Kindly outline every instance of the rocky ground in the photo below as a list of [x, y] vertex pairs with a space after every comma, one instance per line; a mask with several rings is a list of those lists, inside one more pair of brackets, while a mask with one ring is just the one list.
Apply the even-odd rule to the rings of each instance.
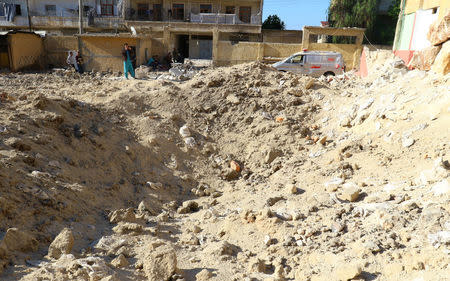
[[371, 76], [362, 80], [351, 74], [342, 77], [315, 79], [276, 71], [267, 66], [256, 63], [224, 68], [207, 68], [185, 82], [161, 80], [123, 80], [100, 74], [80, 76], [69, 71], [56, 71], [38, 74], [0, 74], [0, 261], [3, 280], [350, 280], [449, 280], [450, 230], [449, 142], [450, 132], [450, 76], [439, 76], [430, 72], [409, 71], [395, 63], [388, 53], [370, 53]]

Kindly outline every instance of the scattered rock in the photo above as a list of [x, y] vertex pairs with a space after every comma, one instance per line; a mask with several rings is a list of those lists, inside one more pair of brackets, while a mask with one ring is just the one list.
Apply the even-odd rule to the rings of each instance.
[[182, 214], [186, 214], [196, 212], [199, 210], [199, 207], [197, 202], [192, 200], [187, 201], [183, 202], [182, 206], [177, 210], [177, 213]]
[[196, 281], [203, 281], [210, 280], [213, 276], [212, 272], [206, 269], [203, 269], [203, 270], [196, 274]]
[[113, 231], [118, 234], [126, 234], [137, 235], [143, 232], [143, 226], [139, 224], [135, 223], [123, 222], [119, 222], [117, 226], [113, 227]]
[[143, 259], [143, 270], [148, 280], [158, 280], [165, 281], [169, 280], [175, 273], [177, 269], [177, 259], [176, 254], [174, 249], [166, 245], [162, 245], [152, 250], [147, 251]]
[[357, 186], [350, 186], [343, 189], [341, 197], [342, 200], [346, 200], [352, 202], [354, 202], [358, 200], [360, 193], [359, 187], [358, 189]]
[[283, 154], [283, 152], [281, 150], [273, 148], [271, 148], [266, 154], [265, 159], [265, 163], [268, 164], [272, 163], [277, 157], [281, 157]]
[[11, 253], [15, 251], [28, 252], [33, 252], [37, 251], [38, 247], [38, 241], [29, 234], [20, 230], [16, 228], [9, 228], [6, 233], [3, 239], [0, 243], [0, 257], [4, 257]]
[[336, 266], [336, 273], [335, 271], [336, 276], [339, 280], [344, 281], [350, 280], [360, 275], [362, 271], [362, 269], [360, 265], [355, 263], [341, 263]]
[[74, 239], [73, 234], [71, 230], [67, 228], [64, 228], [58, 235], [49, 246], [48, 255], [51, 258], [58, 259], [60, 258], [62, 254], [70, 254], [72, 250], [74, 243]]
[[128, 260], [126, 258], [123, 254], [118, 255], [116, 258], [111, 261], [111, 265], [112, 265], [117, 268], [123, 268], [128, 266], [129, 264]]

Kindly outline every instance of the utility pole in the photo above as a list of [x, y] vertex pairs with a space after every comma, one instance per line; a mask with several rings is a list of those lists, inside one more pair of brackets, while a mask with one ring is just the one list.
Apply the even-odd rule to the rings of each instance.
[[31, 24], [31, 19], [29, 5], [29, 0], [26, 0], [26, 4], [27, 10], [28, 22], [29, 30], [31, 33], [32, 29]]
[[79, 4], [79, 34], [82, 34], [83, 32], [83, 14], [84, 10], [83, 6], [83, 2], [82, 0], [78, 0]]

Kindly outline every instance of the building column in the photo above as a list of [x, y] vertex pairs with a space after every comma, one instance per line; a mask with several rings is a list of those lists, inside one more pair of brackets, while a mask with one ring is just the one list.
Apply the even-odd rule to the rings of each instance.
[[165, 47], [167, 53], [173, 51], [170, 49], [171, 37], [170, 30], [169, 26], [164, 26], [163, 35], [163, 43]]
[[218, 60], [219, 44], [219, 39], [220, 33], [218, 27], [214, 27], [212, 31], [213, 31], [213, 41], [212, 52], [213, 64], [215, 65]]
[[304, 49], [308, 49], [309, 47], [309, 43], [310, 33], [308, 29], [307, 28], [303, 28], [303, 32], [302, 47]]

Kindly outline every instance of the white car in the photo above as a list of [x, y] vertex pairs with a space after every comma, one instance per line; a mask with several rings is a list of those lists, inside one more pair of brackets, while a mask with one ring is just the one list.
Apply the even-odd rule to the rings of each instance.
[[312, 51], [304, 51], [295, 54], [283, 60], [272, 65], [275, 68], [281, 71], [287, 71], [311, 76], [315, 77], [319, 77], [323, 75], [327, 76], [332, 75], [332, 76], [337, 75], [343, 74], [345, 70], [345, 66], [344, 62], [343, 57], [340, 53], [336, 52]]

